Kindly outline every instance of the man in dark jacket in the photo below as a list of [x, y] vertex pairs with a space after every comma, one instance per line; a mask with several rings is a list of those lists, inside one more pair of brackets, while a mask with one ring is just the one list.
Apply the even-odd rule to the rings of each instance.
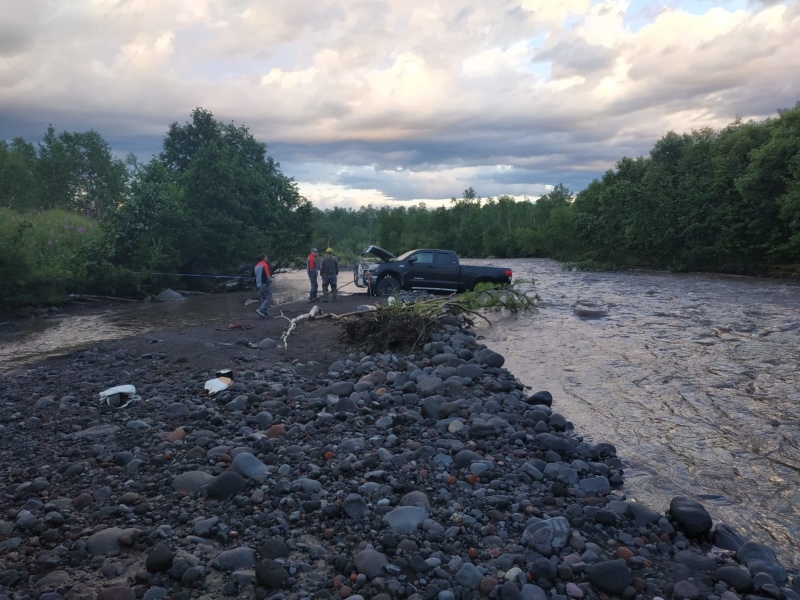
[[271, 281], [271, 274], [269, 266], [267, 262], [268, 258], [266, 254], [263, 254], [254, 269], [256, 284], [259, 293], [259, 298], [261, 302], [260, 306], [255, 310], [260, 317], [265, 318], [268, 316], [268, 308], [272, 302]]
[[328, 302], [328, 287], [331, 286], [332, 298], [333, 303], [337, 301], [337, 277], [339, 270], [338, 258], [332, 252], [332, 248], [327, 248], [325, 256], [321, 259], [321, 267], [320, 269], [322, 278], [323, 298], [322, 302]]
[[318, 284], [317, 277], [319, 269], [318, 266], [317, 254], [318, 250], [317, 248], [312, 248], [310, 253], [307, 258], [307, 272], [310, 282], [310, 289], [309, 302], [313, 302], [316, 300], [318, 292]]

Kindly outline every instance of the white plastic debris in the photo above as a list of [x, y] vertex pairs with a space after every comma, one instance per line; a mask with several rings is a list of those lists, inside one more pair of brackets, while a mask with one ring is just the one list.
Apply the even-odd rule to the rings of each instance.
[[206, 381], [204, 388], [208, 392], [209, 396], [214, 396], [215, 394], [228, 389], [232, 383], [232, 379], [228, 377], [217, 377]]
[[99, 394], [101, 402], [117, 408], [123, 408], [132, 402], [140, 400], [140, 396], [136, 394], [136, 389], [134, 385], [127, 384], [113, 387], [103, 391]]

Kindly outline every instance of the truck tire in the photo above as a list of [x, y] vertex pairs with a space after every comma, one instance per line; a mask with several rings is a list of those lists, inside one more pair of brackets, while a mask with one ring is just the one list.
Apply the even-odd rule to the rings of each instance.
[[400, 291], [400, 285], [396, 278], [388, 275], [377, 284], [376, 294], [379, 296], [389, 296], [394, 295]]

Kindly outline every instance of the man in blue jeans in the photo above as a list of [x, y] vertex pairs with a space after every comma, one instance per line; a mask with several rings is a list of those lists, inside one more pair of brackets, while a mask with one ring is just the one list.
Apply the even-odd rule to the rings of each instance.
[[325, 256], [321, 259], [321, 269], [323, 297], [322, 302], [328, 302], [328, 289], [330, 286], [332, 297], [332, 302], [337, 302], [337, 277], [339, 270], [338, 258], [333, 253], [332, 248], [327, 248]]
[[310, 253], [307, 258], [307, 272], [310, 282], [310, 289], [309, 302], [313, 302], [316, 300], [318, 292], [318, 285], [317, 276], [319, 271], [318, 266], [317, 254], [318, 250], [317, 248], [312, 248]]
[[266, 254], [263, 254], [254, 269], [256, 286], [259, 292], [260, 305], [256, 312], [260, 317], [265, 318], [268, 316], [268, 308], [272, 302], [271, 281], [271, 274], [269, 266], [267, 262], [268, 258]]

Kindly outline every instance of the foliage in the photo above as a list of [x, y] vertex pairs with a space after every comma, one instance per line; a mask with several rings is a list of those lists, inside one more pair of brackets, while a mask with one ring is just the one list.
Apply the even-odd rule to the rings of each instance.
[[800, 125], [800, 107], [800, 103], [793, 109], [779, 112], [778, 119], [768, 119], [762, 123], [734, 123], [719, 132], [708, 128], [681, 135], [670, 132], [657, 142], [647, 158], [619, 160], [617, 168], [592, 183], [575, 198], [572, 217], [579, 237], [584, 241], [587, 251], [572, 256], [570, 260], [587, 263], [665, 267], [675, 271], [696, 270], [715, 270], [752, 273], [787, 272], [800, 263]]
[[478, 283], [473, 290], [462, 293], [458, 298], [458, 305], [470, 310], [499, 311], [503, 310], [513, 313], [532, 311], [537, 307], [541, 299], [536, 290], [534, 280], [518, 278], [511, 285], [499, 286], [489, 283]]
[[62, 208], [100, 219], [115, 208], [125, 192], [126, 174], [124, 163], [113, 157], [109, 146], [96, 131], [77, 133], [62, 132], [58, 137], [51, 125], [39, 147], [37, 171], [41, 187], [41, 198], [39, 206], [43, 208]]
[[24, 215], [8, 209], [0, 209], [0, 301], [6, 306], [20, 306], [34, 302], [56, 304], [62, 302], [64, 294], [77, 291], [88, 278], [87, 255], [90, 247], [100, 239], [102, 232], [96, 221], [64, 210], [51, 210], [29, 215]]
[[[311, 234], [312, 205], [298, 193], [294, 180], [282, 174], [278, 163], [266, 154], [266, 144], [256, 140], [246, 127], [219, 123], [209, 111], [199, 108], [192, 112], [190, 122], [170, 125], [161, 153], [143, 166], [133, 156], [124, 161], [112, 157], [109, 146], [96, 131], [58, 133], [50, 126], [37, 148], [21, 139], [0, 143], [0, 205], [15, 210], [18, 220], [3, 222], [4, 269], [10, 264], [29, 264], [32, 275], [6, 283], [4, 295], [36, 303], [56, 301], [56, 292], [78, 284], [85, 291], [140, 295], [142, 288], [171, 282], [154, 273], [225, 274], [249, 272], [258, 255], [267, 253], [275, 270], [295, 261], [308, 250]], [[71, 212], [75, 219], [91, 217], [92, 231], [98, 233], [55, 273], [48, 271], [50, 262], [40, 262], [18, 245], [21, 238], [29, 238], [41, 216], [23, 216], [24, 211], [47, 211], [53, 209]], [[199, 279], [190, 279], [185, 285], [195, 284]]]
[[219, 123], [209, 111], [197, 107], [192, 113], [192, 120], [182, 125], [174, 123], [170, 126], [161, 154], [145, 169], [143, 187], [133, 189], [131, 201], [141, 205], [135, 208], [142, 214], [155, 212], [159, 216], [140, 241], [139, 252], [153, 253], [155, 240], [165, 251], [158, 256], [172, 263], [178, 262], [177, 268], [186, 273], [223, 273], [243, 264], [254, 263], [259, 254], [267, 253], [275, 269], [288, 263], [308, 249], [310, 234], [311, 204], [299, 194], [294, 180], [282, 174], [278, 163], [266, 155], [266, 144], [256, 140], [246, 127]]
[[41, 203], [41, 194], [38, 173], [38, 158], [35, 147], [21, 138], [15, 138], [10, 144], [0, 139], [0, 206], [22, 210], [29, 210], [38, 208]]

